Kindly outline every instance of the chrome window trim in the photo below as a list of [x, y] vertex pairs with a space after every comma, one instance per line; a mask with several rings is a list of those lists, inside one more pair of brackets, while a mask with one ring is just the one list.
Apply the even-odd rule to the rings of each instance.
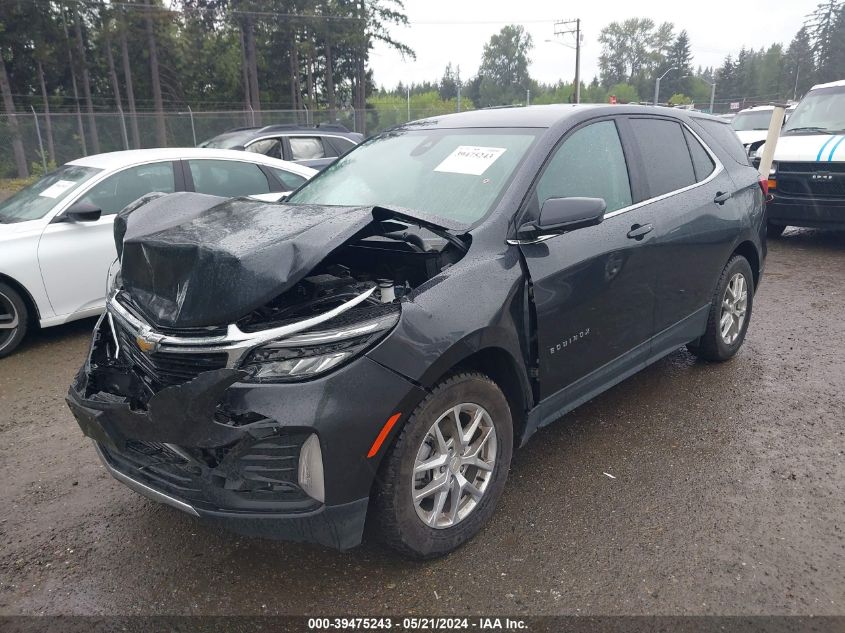
[[228, 324], [226, 335], [201, 337], [182, 337], [165, 335], [155, 331], [149, 324], [137, 317], [121, 305], [116, 299], [117, 292], [110, 296], [107, 303], [109, 314], [113, 314], [133, 335], [154, 343], [156, 351], [180, 353], [213, 353], [218, 352], [227, 354], [227, 368], [235, 368], [246, 354], [254, 348], [274, 340], [287, 337], [325, 322], [345, 312], [366, 300], [376, 291], [374, 286], [329, 311], [295, 323], [251, 333], [244, 332], [235, 324]]
[[[659, 118], [660, 120], [677, 122], [693, 136], [703, 147], [714, 163], [714, 169], [705, 179], [682, 188], [656, 196], [605, 214], [603, 221], [645, 206], [694, 189], [709, 183], [724, 171], [724, 166], [710, 146], [693, 130], [684, 122], [674, 119]], [[509, 239], [505, 241], [510, 245], [528, 245], [542, 242], [562, 234], [539, 235], [535, 240], [527, 240]], [[692, 165], [692, 155], [690, 159]]]
[[[707, 184], [713, 180], [724, 170], [724, 166], [717, 156], [709, 146], [698, 134], [682, 121], [671, 119], [661, 119], [659, 120], [675, 121], [694, 136], [702, 146], [714, 162], [714, 169], [705, 179], [682, 188], [665, 193], [639, 202], [609, 213], [605, 214], [604, 219], [607, 219], [647, 205], [694, 189]], [[690, 154], [690, 161], [692, 166], [692, 158]]]

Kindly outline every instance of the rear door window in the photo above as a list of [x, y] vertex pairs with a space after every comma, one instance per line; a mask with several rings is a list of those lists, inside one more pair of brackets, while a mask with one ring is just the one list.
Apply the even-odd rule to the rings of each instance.
[[643, 161], [641, 168], [645, 175], [650, 197], [655, 197], [685, 188], [697, 182], [693, 165], [682, 127], [678, 122], [660, 119], [642, 118], [632, 118], [629, 123], [640, 150]]
[[544, 202], [549, 198], [586, 197], [603, 198], [606, 203], [608, 213], [633, 204], [626, 161], [615, 123], [611, 121], [600, 121], [586, 126], [574, 132], [558, 147], [543, 173], [537, 186], [537, 210], [541, 209]]
[[356, 146], [354, 142], [340, 137], [324, 137], [324, 144], [330, 144], [334, 150], [333, 155], [340, 156]]
[[267, 177], [257, 165], [240, 161], [196, 159], [187, 161], [188, 163], [196, 192], [224, 197], [235, 197], [267, 193], [271, 191]]
[[261, 154], [275, 158], [280, 159], [282, 158], [282, 152], [280, 139], [275, 138], [259, 140], [247, 146], [245, 151]]
[[302, 137], [290, 136], [289, 140], [291, 152], [291, 160], [301, 160], [318, 159], [326, 157], [326, 155], [322, 140], [318, 137]]

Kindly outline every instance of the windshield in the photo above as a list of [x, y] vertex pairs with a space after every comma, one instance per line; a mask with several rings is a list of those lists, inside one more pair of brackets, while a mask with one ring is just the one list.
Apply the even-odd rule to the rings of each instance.
[[763, 131], [768, 130], [772, 115], [774, 110], [763, 110], [759, 111], [739, 112], [731, 121], [731, 127], [737, 131], [745, 131], [758, 130]]
[[39, 219], [43, 217], [60, 202], [66, 198], [83, 183], [89, 180], [96, 174], [102, 170], [96, 168], [73, 165], [66, 165], [49, 174], [0, 203], [0, 222], [8, 223]]
[[842, 133], [845, 129], [845, 86], [840, 86], [813, 90], [804, 97], [790, 117], [784, 129], [784, 133]]
[[407, 130], [402, 129], [386, 133], [366, 142], [330, 166], [287, 199], [295, 203], [335, 205], [386, 206], [401, 207], [427, 213], [468, 225], [476, 222], [488, 213], [504, 191], [513, 174], [540, 131], [533, 129], [453, 129]]

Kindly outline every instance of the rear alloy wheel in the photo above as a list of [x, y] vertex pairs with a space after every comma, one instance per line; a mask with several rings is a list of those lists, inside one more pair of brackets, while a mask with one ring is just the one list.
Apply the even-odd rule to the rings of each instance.
[[8, 285], [0, 283], [0, 358], [8, 355], [16, 349], [25, 336], [28, 323], [28, 311], [26, 305], [18, 293]]
[[397, 551], [414, 558], [431, 558], [446, 554], [470, 540], [489, 519], [505, 485], [513, 447], [513, 433], [510, 409], [502, 391], [487, 377], [478, 373], [461, 373], [444, 380], [420, 403], [408, 419], [393, 447], [381, 466], [373, 500], [373, 511], [370, 524], [382, 541]]
[[744, 257], [735, 255], [724, 268], [711, 303], [706, 332], [701, 338], [687, 346], [692, 353], [703, 359], [711, 361], [724, 361], [732, 358], [743, 344], [751, 315], [754, 291], [753, 275], [750, 266]]

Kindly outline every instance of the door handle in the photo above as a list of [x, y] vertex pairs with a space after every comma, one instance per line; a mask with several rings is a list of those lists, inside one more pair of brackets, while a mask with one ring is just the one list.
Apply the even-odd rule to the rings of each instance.
[[627, 233], [627, 237], [633, 239], [640, 240], [646, 235], [651, 232], [654, 228], [652, 224], [646, 224], [642, 225], [638, 224], [633, 224], [629, 232]]
[[732, 197], [732, 192], [718, 192], [714, 199], [714, 203], [721, 205], [723, 205], [726, 201]]

